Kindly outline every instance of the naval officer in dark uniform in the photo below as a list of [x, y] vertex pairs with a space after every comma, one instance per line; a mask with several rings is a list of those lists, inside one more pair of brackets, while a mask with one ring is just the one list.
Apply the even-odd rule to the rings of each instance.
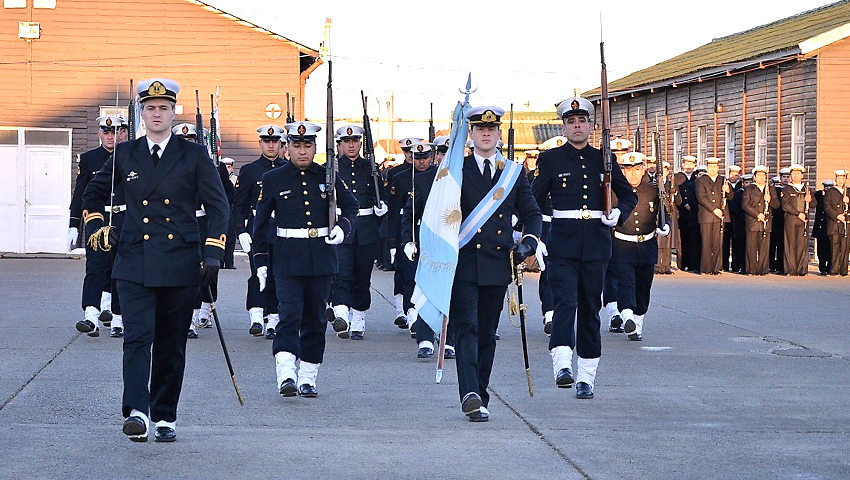
[[[86, 241], [84, 242], [86, 250], [86, 269], [82, 291], [82, 307], [84, 311], [84, 319], [77, 322], [75, 329], [92, 337], [99, 336], [98, 320], [106, 326], [111, 325], [111, 336], [120, 338], [123, 334], [123, 324], [120, 313], [120, 306], [117, 298], [113, 299], [113, 291], [111, 277], [112, 266], [115, 252], [96, 249]], [[81, 155], [70, 209], [69, 248], [75, 244], [79, 235], [78, 227], [81, 223], [82, 215], [82, 198], [87, 185], [112, 155], [115, 145], [121, 141], [119, 137], [122, 130], [126, 131], [126, 124], [121, 116], [106, 116], [97, 118], [99, 129], [97, 135], [102, 145]], [[99, 209], [103, 212], [119, 232], [122, 225], [126, 206], [124, 200], [123, 188], [119, 185], [115, 190], [112, 199]], [[84, 235], [84, 239], [88, 240], [88, 235]]]
[[[224, 254], [229, 208], [219, 176], [205, 149], [198, 145], [173, 136], [171, 130], [179, 85], [163, 78], [139, 82], [137, 93], [147, 134], [132, 142], [125, 142], [117, 147], [115, 162], [109, 161], [90, 183], [83, 197], [85, 221], [95, 226], [103, 223], [102, 207], [108, 200], [113, 182], [124, 185], [127, 209], [113, 270], [124, 316], [125, 330], [123, 353], [124, 390], [122, 411], [125, 418], [122, 432], [134, 441], [147, 441], [150, 420], [156, 422], [156, 440], [170, 442], [176, 439], [175, 424], [185, 365], [186, 334], [191, 320], [193, 305], [199, 286], [206, 287], [216, 276]], [[195, 211], [198, 199], [207, 207], [208, 235], [205, 239], [199, 237]]]
[[774, 187], [767, 183], [768, 170], [766, 166], [758, 165], [752, 171], [754, 183], [744, 188], [741, 207], [746, 217], [746, 274], [751, 275], [766, 275], [769, 270], [769, 248], [770, 236], [773, 225], [772, 217], [774, 211], [780, 204], [779, 195]]
[[785, 214], [784, 225], [784, 274], [791, 276], [805, 276], [808, 272], [809, 253], [808, 230], [808, 216], [812, 198], [808, 185], [803, 183], [804, 167], [799, 164], [791, 164], [790, 169], [790, 183], [783, 188], [780, 193], [780, 199], [781, 207]]
[[563, 146], [541, 153], [538, 162], [539, 173], [531, 187], [538, 204], [543, 204], [550, 195], [553, 207], [548, 262], [550, 287], [553, 291], [555, 307], [552, 333], [549, 344], [556, 384], [563, 388], [572, 387], [574, 380], [571, 368], [573, 348], [577, 354], [577, 398], [593, 398], [593, 387], [601, 351], [600, 324], [599, 312], [606, 268], [611, 256], [611, 227], [625, 222], [638, 201], [617, 163], [613, 162], [611, 177], [612, 189], [619, 201], [607, 216], [603, 211], [605, 194], [602, 184], [604, 162], [600, 150], [588, 145], [588, 138], [592, 129], [593, 105], [585, 98], [573, 97], [560, 103], [557, 112], [564, 122], [564, 134], [569, 141]]
[[850, 251], [850, 243], [848, 239], [848, 205], [850, 205], [850, 193], [846, 184], [848, 171], [841, 169], [834, 172], [835, 177], [834, 186], [825, 189], [824, 198], [824, 209], [827, 219], [827, 232], [831, 245], [831, 257], [829, 275], [835, 275], [848, 276], [848, 251]]
[[350, 332], [338, 332], [340, 338], [350, 338], [354, 340], [363, 340], [365, 331], [366, 313], [371, 304], [371, 275], [378, 249], [380, 219], [388, 212], [382, 181], [376, 181], [372, 174], [372, 167], [367, 160], [360, 156], [364, 129], [357, 125], [345, 125], [337, 130], [336, 135], [340, 154], [338, 160], [338, 175], [348, 186], [360, 205], [354, 230], [337, 249], [339, 261], [339, 271], [332, 284], [330, 302], [333, 308], [334, 320], [339, 317], [350, 323]]
[[721, 273], [723, 265], [722, 258], [723, 232], [725, 223], [729, 218], [727, 202], [733, 198], [733, 193], [725, 176], [719, 174], [720, 158], [712, 157], [706, 159], [706, 174], [698, 177], [695, 183], [696, 198], [699, 204], [698, 215], [701, 242], [700, 273], [716, 275]]
[[[243, 251], [249, 255], [249, 263], [251, 270], [251, 275], [248, 280], [246, 302], [250, 322], [249, 333], [259, 337], [265, 333], [267, 338], [274, 338], [275, 327], [279, 317], [277, 310], [277, 301], [274, 294], [274, 275], [268, 275], [268, 288], [262, 293], [259, 289], [259, 283], [256, 273], [257, 266], [254, 262], [254, 256], [250, 254], [253, 244], [257, 239], [252, 237], [254, 219], [263, 175], [269, 171], [279, 167], [286, 162], [282, 157], [283, 145], [283, 130], [275, 125], [264, 125], [257, 129], [259, 136], [258, 142], [262, 153], [258, 159], [241, 167], [235, 188], [233, 207], [233, 219], [238, 239]], [[270, 242], [274, 240], [273, 225], [266, 240]], [[265, 314], [268, 322], [264, 328], [264, 318]], [[274, 265], [272, 260], [268, 265]], [[270, 221], [275, 222], [273, 217]]]
[[[277, 278], [275, 284], [281, 318], [277, 326], [273, 346], [276, 369], [276, 386], [282, 396], [289, 397], [299, 394], [304, 397], [317, 397], [316, 380], [319, 367], [323, 360], [327, 323], [324, 312], [330, 295], [332, 278], [337, 272], [337, 246], [354, 230], [359, 204], [340, 177], [333, 185], [339, 211], [334, 227], [329, 228], [329, 202], [325, 168], [313, 162], [316, 151], [316, 133], [322, 129], [319, 125], [300, 121], [286, 125], [290, 160], [280, 168], [271, 170], [262, 176], [263, 183], [254, 224], [254, 253], [260, 290], [268, 289], [267, 278], [272, 272]], [[268, 243], [269, 232], [274, 232], [275, 240]], [[296, 363], [299, 359], [300, 363], [296, 377]], [[274, 226], [270, 221], [273, 215], [276, 220]]]

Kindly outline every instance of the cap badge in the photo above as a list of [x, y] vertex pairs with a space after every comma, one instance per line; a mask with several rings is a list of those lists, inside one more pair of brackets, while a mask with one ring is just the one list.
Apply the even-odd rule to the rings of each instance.
[[412, 141], [409, 139], [407, 139], [405, 143], [406, 146], [408, 146], [412, 145]]
[[306, 127], [302, 124], [300, 124], [297, 129], [297, 133], [302, 136], [305, 135], [306, 131]]
[[269, 127], [267, 131], [268, 135], [270, 136], [274, 135], [274, 129], [273, 127]]
[[353, 133], [353, 129], [350, 127], [348, 127], [346, 131], [347, 136], [348, 135], [352, 135]]
[[160, 81], [156, 81], [151, 84], [147, 92], [151, 95], [158, 96], [166, 94], [166, 88]]
[[444, 142], [444, 146], [449, 147], [449, 141], [448, 139]]
[[184, 125], [182, 128], [182, 133], [185, 135], [187, 135], [189, 131], [189, 129], [187, 125]]
[[489, 110], [486, 110], [482, 116], [481, 119], [482, 122], [495, 122], [497, 117], [496, 116], [493, 111]]
[[112, 120], [111, 118], [107, 118], [105, 121], [105, 123], [107, 127], [112, 126]]
[[556, 145], [559, 147], [563, 145], [563, 141], [562, 139], [559, 139], [556, 141]]
[[580, 107], [578, 100], [573, 100], [570, 105], [571, 109], [574, 110], [578, 110]]
[[417, 146], [417, 150], [418, 152], [422, 152], [424, 149], [423, 144], [422, 146], [421, 144]]

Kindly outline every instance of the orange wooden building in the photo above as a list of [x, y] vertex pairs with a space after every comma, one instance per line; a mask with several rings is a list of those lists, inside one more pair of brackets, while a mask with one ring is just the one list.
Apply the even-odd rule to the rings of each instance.
[[[703, 164], [706, 157], [718, 157], [728, 165], [741, 165], [746, 173], [756, 165], [768, 165], [771, 176], [792, 163], [805, 164], [808, 182], [814, 184], [833, 177], [833, 171], [850, 165], [846, 140], [850, 125], [847, 106], [850, 102], [850, 1], [845, 0], [749, 30], [718, 39], [691, 51], [636, 72], [610, 83], [611, 133], [634, 141], [636, 133], [640, 132], [644, 153], [653, 153], [650, 139], [657, 126], [663, 141], [663, 157], [677, 168], [683, 155], [694, 155]], [[588, 93], [588, 98], [598, 103], [600, 92], [596, 89]], [[597, 108], [597, 138], [601, 119]]]
[[[307, 78], [321, 62], [318, 51], [284, 36], [269, 19], [256, 14], [248, 16], [248, 10], [228, 11], [216, 7], [216, 0], [114, 0], [109, 2], [85, 0], [3, 0], [0, 24], [0, 127], [71, 128], [73, 157], [98, 145], [95, 119], [107, 108], [117, 105], [126, 109], [129, 99], [129, 82], [162, 75], [180, 83], [177, 121], [194, 121], [196, 111], [195, 90], [199, 90], [205, 126], [209, 126], [210, 94], [220, 90], [220, 129], [223, 155], [233, 157], [237, 166], [253, 160], [259, 155], [256, 128], [267, 123], [285, 124], [287, 92], [295, 98], [295, 117], [303, 119], [304, 92]], [[316, 25], [316, 37], [320, 38], [322, 25]]]

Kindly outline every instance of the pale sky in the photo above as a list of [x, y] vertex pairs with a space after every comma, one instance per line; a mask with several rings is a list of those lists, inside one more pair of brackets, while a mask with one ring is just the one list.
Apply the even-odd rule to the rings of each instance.
[[[716, 0], [709, 2], [691, 2], [651, 0], [640, 2], [613, 0], [572, 7], [572, 2], [547, 0], [503, 2], [472, 2], [465, 0], [418, 2], [363, 2], [327, 0], [312, 3], [270, 2], [266, 0], [239, 0], [235, 2], [280, 18], [280, 34], [317, 49], [322, 40], [325, 17], [332, 18], [331, 47], [336, 117], [361, 117], [360, 89], [366, 90], [371, 117], [379, 116], [377, 98], [381, 103], [380, 117], [386, 117], [386, 101], [394, 91], [396, 117], [428, 118], [430, 102], [434, 102], [435, 119], [447, 121], [471, 70], [473, 87], [479, 89], [470, 97], [473, 105], [495, 104], [507, 109], [512, 102], [516, 111], [553, 109], [553, 103], [572, 95], [574, 87], [585, 91], [599, 86], [600, 8], [605, 8], [602, 17], [609, 82], [709, 42], [713, 38], [735, 33], [831, 3], [824, 0], [766, 1]], [[312, 73], [307, 82], [306, 117], [318, 123], [324, 122], [327, 69], [325, 64]], [[285, 12], [277, 7], [282, 4], [297, 7]], [[396, 137], [404, 136], [396, 125]]]

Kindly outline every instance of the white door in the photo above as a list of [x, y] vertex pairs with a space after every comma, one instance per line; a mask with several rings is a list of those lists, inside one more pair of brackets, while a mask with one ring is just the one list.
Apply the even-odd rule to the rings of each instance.
[[2, 129], [0, 133], [0, 182], [0, 252], [23, 252], [24, 212], [23, 206], [24, 192], [23, 168], [19, 159], [18, 130]]
[[25, 151], [26, 175], [25, 212], [25, 251], [29, 253], [40, 252], [66, 252], [65, 239], [68, 227], [68, 208], [71, 196], [69, 186], [71, 181], [70, 170], [71, 161], [69, 148], [27, 146]]

